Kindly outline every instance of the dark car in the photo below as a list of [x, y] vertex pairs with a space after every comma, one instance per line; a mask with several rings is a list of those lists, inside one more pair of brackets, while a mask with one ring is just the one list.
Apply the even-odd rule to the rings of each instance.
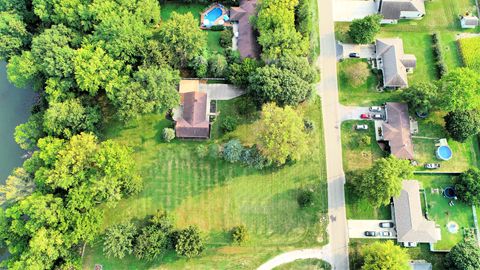
[[372, 117], [374, 119], [383, 119], [383, 115], [381, 114], [373, 114]]
[[374, 231], [365, 231], [364, 234], [365, 236], [374, 237], [376, 236], [376, 232]]
[[381, 222], [380, 224], [379, 222], [379, 227], [384, 228], [392, 228], [394, 227], [394, 223], [392, 222]]
[[353, 52], [349, 54], [349, 57], [352, 58], [360, 58], [360, 55], [358, 53], [354, 52]]
[[440, 168], [441, 165], [438, 163], [426, 163], [424, 166], [425, 168], [430, 169], [436, 169]]

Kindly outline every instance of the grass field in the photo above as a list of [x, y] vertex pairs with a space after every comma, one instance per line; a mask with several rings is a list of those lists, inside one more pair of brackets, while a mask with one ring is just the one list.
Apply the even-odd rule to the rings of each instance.
[[[176, 12], [182, 14], [189, 13], [189, 12], [193, 14], [198, 23], [198, 24], [191, 27], [200, 27], [200, 13], [209, 5], [195, 4], [173, 3], [162, 3], [161, 6], [161, 16], [162, 20], [168, 20], [173, 12]], [[212, 31], [204, 30], [207, 34], [207, 47], [210, 52], [217, 52], [221, 53], [224, 49], [220, 46], [219, 42], [220, 38], [220, 31]]]
[[297, 260], [291, 263], [285, 264], [281, 266], [274, 268], [274, 270], [330, 270], [331, 266], [327, 263], [321, 260], [313, 259], [306, 259], [302, 260]]
[[[435, 250], [449, 250], [456, 244], [463, 239], [463, 229], [470, 229], [474, 227], [473, 215], [471, 206], [469, 206], [457, 200], [454, 206], [449, 206], [450, 199], [445, 198], [442, 194], [434, 193], [432, 192], [432, 188], [437, 188], [442, 189], [453, 185], [453, 181], [452, 176], [446, 175], [436, 175], [432, 176], [420, 175], [415, 175], [415, 179], [421, 181], [424, 190], [427, 198], [427, 205], [428, 215], [431, 220], [433, 220], [440, 226], [441, 230], [442, 239], [434, 245]], [[457, 233], [451, 233], [448, 231], [446, 225], [451, 221], [455, 222], [459, 225], [460, 229]]]
[[459, 49], [462, 56], [463, 62], [466, 66], [471, 68], [477, 71], [478, 72], [480, 72], [480, 37], [473, 37], [469, 38], [463, 38], [458, 40]]
[[[216, 158], [198, 158], [194, 152], [195, 147], [204, 142], [174, 140], [170, 143], [161, 142], [160, 135], [163, 128], [172, 124], [161, 115], [149, 115], [125, 125], [113, 124], [106, 132], [106, 137], [130, 146], [135, 150], [134, 157], [145, 184], [144, 190], [139, 194], [120, 202], [114, 209], [107, 209], [102, 228], [132, 218], [143, 218], [161, 208], [168, 210], [175, 218], [177, 226], [181, 228], [190, 225], [198, 225], [207, 238], [207, 249], [202, 256], [188, 260], [176, 257], [172, 252], [160, 260], [149, 263], [137, 260], [130, 256], [123, 260], [118, 260], [105, 258], [101, 250], [101, 240], [97, 239], [92, 246], [88, 248], [84, 262], [84, 269], [93, 269], [93, 264], [100, 263], [107, 269], [253, 269], [267, 259], [283, 251], [302, 247], [317, 246], [326, 242], [325, 224], [319, 222], [326, 213], [326, 188], [320, 102], [317, 100], [298, 108], [309, 118], [313, 120], [317, 128], [312, 146], [312, 155], [303, 161], [280, 168], [260, 171], [225, 162]], [[246, 224], [251, 238], [244, 246], [232, 246], [227, 231], [238, 224]], [[316, 190], [315, 205], [301, 210], [295, 200], [299, 188], [312, 187]], [[251, 137], [252, 131], [239, 134], [246, 138]]]

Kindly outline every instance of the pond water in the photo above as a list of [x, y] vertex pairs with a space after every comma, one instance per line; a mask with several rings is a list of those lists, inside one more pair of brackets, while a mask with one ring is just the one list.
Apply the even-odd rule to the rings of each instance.
[[19, 124], [26, 122], [30, 114], [30, 110], [34, 100], [35, 94], [32, 89], [19, 89], [10, 84], [7, 78], [6, 71], [6, 63], [3, 61], [0, 62], [0, 184], [3, 184], [8, 176], [15, 167], [21, 166], [24, 160], [22, 157], [25, 153], [15, 142], [13, 136], [15, 127]]

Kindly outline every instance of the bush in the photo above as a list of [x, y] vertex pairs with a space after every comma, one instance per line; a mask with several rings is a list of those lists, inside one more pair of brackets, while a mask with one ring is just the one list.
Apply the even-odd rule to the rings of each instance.
[[361, 62], [356, 62], [351, 64], [346, 67], [344, 71], [344, 75], [346, 79], [349, 83], [355, 87], [358, 87], [364, 84], [368, 78], [370, 74], [370, 70], [368, 64], [363, 61], [359, 61]]
[[203, 56], [199, 56], [195, 57], [192, 63], [192, 67], [195, 72], [197, 77], [201, 78], [205, 78], [207, 76], [208, 68], [208, 60]]
[[223, 158], [227, 161], [231, 163], [234, 163], [240, 161], [241, 154], [244, 149], [242, 145], [239, 140], [233, 139], [228, 142], [224, 145], [223, 154]]
[[125, 255], [133, 253], [133, 241], [135, 237], [136, 233], [136, 229], [134, 225], [130, 222], [114, 225], [106, 230], [104, 239], [103, 250], [104, 254], [108, 257], [112, 257], [122, 259]]
[[308, 119], [304, 119], [304, 128], [307, 133], [311, 133], [315, 130], [315, 126], [314, 122]]
[[225, 26], [223, 25], [216, 25], [212, 26], [209, 30], [214, 31], [221, 31], [225, 30]]
[[236, 62], [230, 64], [228, 68], [228, 80], [233, 84], [237, 86], [242, 87], [244, 88], [248, 86], [248, 77], [259, 67], [259, 63], [254, 59], [248, 58], [244, 58], [240, 63], [236, 63]]
[[435, 62], [435, 66], [437, 70], [437, 77], [440, 78], [446, 74], [448, 72], [446, 64], [444, 63], [440, 40], [438, 34], [439, 33], [433, 33], [432, 36], [433, 50], [433, 54]]
[[241, 244], [245, 242], [248, 238], [248, 232], [246, 226], [242, 225], [240, 225], [232, 228], [231, 233], [232, 239], [234, 243]]
[[198, 157], [203, 158], [205, 158], [208, 154], [209, 151], [207, 146], [203, 144], [201, 144], [196, 147], [195, 151], [198, 156]]
[[175, 133], [174, 129], [170, 128], [164, 128], [162, 134], [163, 140], [167, 142], [169, 142], [175, 138]]
[[232, 45], [233, 34], [232, 30], [228, 29], [227, 29], [223, 31], [222, 31], [220, 36], [220, 40], [219, 42], [221, 47], [225, 48], [229, 48], [233, 46]]
[[244, 165], [260, 170], [271, 165], [270, 164], [266, 159], [265, 156], [264, 158], [255, 146], [251, 148], [244, 148], [241, 154], [240, 160]]
[[313, 204], [314, 195], [314, 191], [311, 189], [301, 189], [297, 197], [297, 201], [300, 207], [302, 208], [310, 206]]
[[234, 131], [238, 124], [238, 119], [235, 117], [231, 116], [227, 116], [221, 120], [221, 128], [223, 132], [229, 132]]
[[134, 254], [137, 259], [142, 259], [147, 261], [151, 261], [163, 255], [167, 251], [168, 247], [168, 235], [156, 225], [149, 225], [143, 229], [141, 233], [137, 238], [135, 244]]
[[220, 146], [216, 144], [212, 144], [209, 146], [208, 153], [210, 158], [216, 158], [220, 157]]
[[208, 65], [209, 75], [213, 77], [220, 78], [225, 77], [226, 70], [228, 65], [226, 58], [223, 55], [219, 54], [215, 54], [210, 57], [208, 61]]
[[371, 143], [371, 137], [367, 135], [363, 135], [365, 136], [362, 136], [361, 141], [362, 144], [366, 146], [370, 145]]
[[456, 111], [450, 112], [444, 117], [445, 123], [445, 128], [451, 137], [455, 140], [459, 142], [464, 142], [470, 137], [479, 133], [480, 129], [480, 113], [474, 109], [469, 111]]
[[174, 234], [173, 241], [175, 249], [178, 255], [187, 257], [188, 258], [196, 256], [200, 254], [204, 249], [204, 241], [200, 234], [198, 227], [191, 226], [186, 229], [178, 231]]

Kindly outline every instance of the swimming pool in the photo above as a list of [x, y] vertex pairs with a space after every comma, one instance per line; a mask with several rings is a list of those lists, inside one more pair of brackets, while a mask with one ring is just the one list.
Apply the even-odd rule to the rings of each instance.
[[223, 15], [223, 11], [220, 7], [216, 7], [211, 10], [205, 15], [204, 20], [205, 25], [211, 25], [219, 18]]
[[451, 151], [450, 147], [443, 145], [437, 148], [437, 153], [436, 153], [438, 158], [443, 160], [447, 160], [451, 159], [452, 155], [452, 151]]

